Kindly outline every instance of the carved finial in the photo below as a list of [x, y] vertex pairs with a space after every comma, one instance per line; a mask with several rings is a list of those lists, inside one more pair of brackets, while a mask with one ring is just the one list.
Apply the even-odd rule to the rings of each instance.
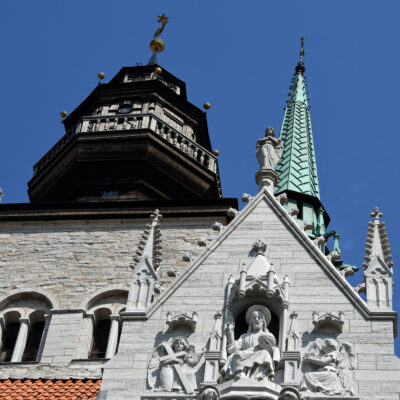
[[257, 255], [260, 254], [264, 255], [267, 247], [267, 245], [264, 240], [260, 239], [258, 239], [253, 245], [253, 250], [257, 252]]
[[4, 193], [0, 187], [0, 203], [1, 203], [3, 195], [4, 195]]
[[380, 223], [380, 218], [384, 217], [383, 216], [383, 213], [379, 212], [379, 208], [377, 207], [375, 207], [373, 212], [369, 215], [372, 217], [374, 217], [374, 222], [376, 223]]

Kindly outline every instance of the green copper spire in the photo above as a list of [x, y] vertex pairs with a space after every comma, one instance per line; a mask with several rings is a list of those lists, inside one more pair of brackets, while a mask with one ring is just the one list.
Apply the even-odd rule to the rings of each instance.
[[282, 157], [277, 166], [276, 171], [279, 178], [279, 182], [275, 189], [275, 193], [290, 191], [314, 197], [320, 199], [316, 162], [311, 124], [310, 113], [307, 98], [306, 86], [304, 74], [305, 70], [303, 61], [304, 51], [304, 39], [302, 36], [302, 45], [300, 55], [300, 60], [296, 67], [290, 94], [284, 117], [280, 134], [280, 138], [284, 144], [284, 149]]

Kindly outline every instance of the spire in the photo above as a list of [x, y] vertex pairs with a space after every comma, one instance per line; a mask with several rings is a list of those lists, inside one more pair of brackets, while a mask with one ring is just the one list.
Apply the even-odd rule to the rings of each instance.
[[301, 48], [299, 61], [296, 67], [292, 85], [287, 104], [280, 134], [280, 138], [284, 144], [284, 149], [282, 157], [276, 168], [279, 178], [279, 182], [275, 189], [275, 193], [280, 193], [288, 190], [294, 192], [310, 196], [318, 199], [320, 198], [312, 131], [310, 113], [307, 97], [305, 78], [304, 74], [305, 68], [303, 61], [304, 53], [304, 38], [302, 35], [301, 40]]

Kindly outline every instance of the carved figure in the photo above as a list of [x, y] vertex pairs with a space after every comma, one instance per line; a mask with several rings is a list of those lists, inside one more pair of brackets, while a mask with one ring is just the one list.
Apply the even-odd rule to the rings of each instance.
[[257, 141], [256, 148], [256, 154], [257, 160], [261, 169], [270, 169], [274, 170], [282, 155], [283, 151], [283, 144], [281, 139], [274, 139], [275, 133], [274, 128], [268, 127], [265, 132], [265, 137]]
[[320, 392], [327, 395], [353, 395], [354, 393], [351, 384], [353, 377], [352, 371], [355, 367], [355, 356], [351, 346], [347, 343], [343, 342], [339, 342], [333, 339], [326, 339], [322, 341], [319, 339], [311, 344], [308, 351], [303, 359], [303, 363], [309, 364], [316, 369], [315, 371], [307, 372], [304, 375], [300, 390], [308, 390], [312, 392]]
[[246, 313], [246, 320], [249, 326], [248, 332], [241, 335], [239, 339], [235, 341], [233, 335], [233, 325], [228, 323], [227, 332], [227, 336], [228, 344], [227, 349], [229, 356], [226, 363], [220, 373], [226, 381], [231, 379], [250, 378], [258, 380], [267, 379], [273, 381], [276, 368], [280, 360], [280, 354], [279, 349], [276, 345], [276, 338], [267, 328], [272, 316], [266, 307], [259, 305], [254, 305], [249, 308]]
[[196, 353], [194, 346], [189, 344], [187, 339], [179, 336], [172, 339], [159, 345], [154, 352], [150, 361], [148, 371], [148, 386], [153, 390], [170, 392], [174, 391], [178, 392], [193, 393], [197, 388], [196, 375], [195, 377], [196, 367], [200, 360], [203, 352]]

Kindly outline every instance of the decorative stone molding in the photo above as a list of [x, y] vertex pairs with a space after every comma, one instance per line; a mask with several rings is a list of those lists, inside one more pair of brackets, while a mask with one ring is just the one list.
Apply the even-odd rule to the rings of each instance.
[[246, 193], [243, 193], [242, 197], [241, 198], [242, 202], [249, 203], [253, 200], [253, 197], [250, 195]]
[[191, 260], [191, 253], [189, 252], [185, 252], [184, 254], [183, 252], [182, 259], [182, 260], [186, 262], [190, 262]]
[[318, 332], [322, 327], [326, 327], [326, 326], [335, 328], [338, 332], [342, 332], [344, 323], [344, 312], [340, 311], [339, 316], [335, 316], [334, 314], [328, 312], [320, 316], [319, 316], [318, 312], [314, 311], [313, 314], [313, 319], [312, 324], [313, 322], [315, 332]]
[[231, 207], [227, 210], [227, 215], [233, 218], [234, 218], [238, 215], [239, 211]]
[[298, 208], [296, 207], [294, 207], [290, 209], [289, 214], [291, 216], [297, 216], [299, 213], [300, 212]]
[[311, 229], [313, 229], [313, 223], [308, 222], [304, 222], [302, 226], [303, 231], [313, 230]]
[[224, 230], [225, 227], [221, 223], [216, 221], [217, 222], [214, 222], [212, 226], [211, 225], [212, 230], [220, 232]]
[[320, 236], [316, 237], [313, 241], [314, 244], [318, 247], [326, 243], [327, 239], [323, 236]]
[[179, 314], [173, 317], [171, 312], [167, 312], [167, 318], [166, 323], [168, 326], [168, 332], [170, 332], [178, 330], [183, 327], [188, 327], [191, 331], [192, 333], [195, 332], [196, 327], [198, 319], [198, 315], [196, 311], [194, 311], [191, 318], [188, 314], [184, 313]]
[[287, 202], [288, 200], [287, 194], [285, 192], [280, 194], [276, 196], [275, 197], [275, 198], [278, 202], [282, 204]]
[[329, 253], [329, 254], [325, 256], [329, 262], [334, 263], [332, 262], [340, 259], [340, 253], [339, 253], [335, 250]]
[[200, 238], [198, 241], [198, 245], [201, 247], [208, 247], [208, 243], [209, 243], [207, 239], [203, 238]]

